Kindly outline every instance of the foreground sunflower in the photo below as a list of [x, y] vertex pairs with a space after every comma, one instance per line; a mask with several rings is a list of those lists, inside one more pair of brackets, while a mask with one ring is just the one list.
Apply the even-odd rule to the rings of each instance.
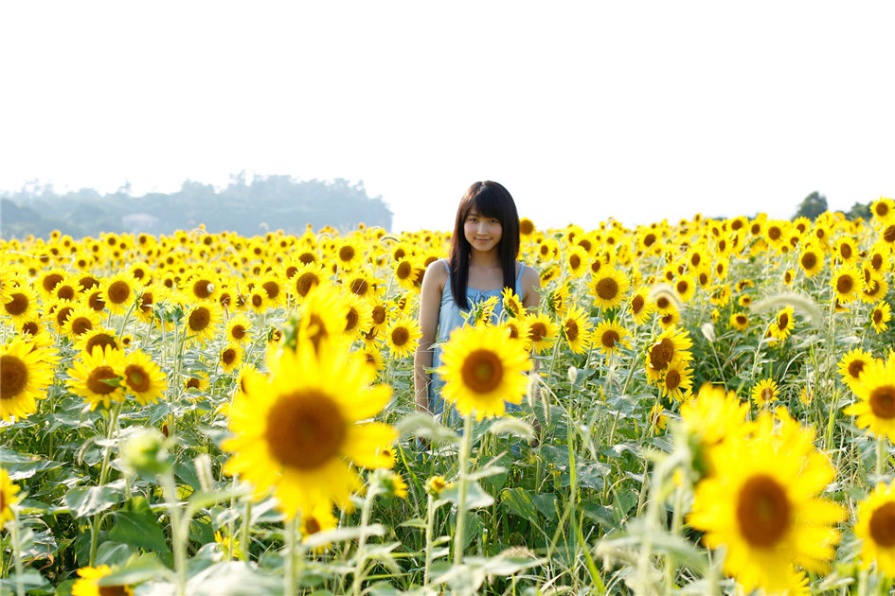
[[36, 399], [46, 398], [46, 390], [53, 381], [53, 368], [55, 350], [51, 348], [35, 348], [33, 344], [20, 338], [15, 338], [8, 343], [0, 345], [0, 420], [19, 419], [26, 418], [37, 411]]
[[285, 516], [291, 519], [301, 512], [312, 512], [321, 504], [333, 504], [349, 510], [351, 495], [363, 487], [362, 479], [356, 468], [389, 468], [394, 462], [385, 455], [398, 433], [388, 424], [368, 421], [379, 414], [391, 397], [391, 387], [371, 384], [375, 373], [366, 364], [362, 355], [347, 350], [344, 343], [324, 341], [315, 346], [301, 336], [295, 349], [269, 350], [266, 359], [268, 374], [249, 375], [244, 380], [243, 392], [234, 400], [229, 410], [231, 437], [223, 441], [221, 448], [231, 454], [223, 469], [227, 474], [240, 476], [253, 485], [258, 497], [273, 491]]
[[875, 563], [878, 570], [888, 578], [895, 578], [895, 482], [888, 484], [880, 482], [868, 496], [857, 504], [857, 520], [854, 528], [855, 536], [861, 540], [861, 558], [863, 567], [868, 568]]
[[71, 588], [71, 596], [132, 596], [135, 592], [131, 586], [124, 584], [106, 585], [108, 584], [100, 584], [100, 580], [105, 577], [112, 574], [112, 569], [107, 565], [100, 565], [96, 567], [85, 567], [78, 570], [78, 575], [81, 577], [75, 581]]
[[20, 487], [12, 482], [5, 468], [0, 468], [0, 528], [2, 528], [6, 521], [13, 519], [16, 513], [11, 508], [18, 503], [19, 497], [16, 495], [20, 492]]
[[843, 409], [844, 413], [856, 417], [855, 423], [858, 428], [865, 428], [875, 436], [887, 436], [890, 440], [895, 441], [895, 359], [889, 358], [885, 361], [874, 359], [865, 366], [856, 383], [851, 388], [859, 400]]
[[437, 371], [445, 381], [443, 392], [445, 400], [454, 403], [458, 412], [465, 417], [475, 415], [477, 421], [487, 417], [504, 415], [506, 402], [520, 404], [528, 389], [528, 377], [525, 373], [531, 370], [531, 360], [523, 342], [511, 340], [503, 327], [488, 325], [459, 327], [453, 332], [444, 347], [441, 366]]
[[695, 529], [705, 532], [704, 543], [711, 549], [725, 548], [724, 570], [741, 584], [746, 593], [756, 589], [779, 593], [789, 588], [796, 569], [821, 574], [827, 573], [840, 536], [834, 525], [846, 518], [844, 509], [834, 502], [821, 498], [821, 494], [836, 477], [836, 471], [826, 455], [815, 449], [813, 431], [803, 427], [781, 410], [775, 413], [762, 412], [748, 435], [734, 435], [713, 449], [710, 455], [715, 473], [699, 482], [695, 488], [693, 508], [687, 519]]

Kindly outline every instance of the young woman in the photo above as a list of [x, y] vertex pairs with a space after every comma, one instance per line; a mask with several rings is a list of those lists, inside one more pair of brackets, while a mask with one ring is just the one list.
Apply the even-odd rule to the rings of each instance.
[[[471, 185], [461, 199], [456, 216], [449, 257], [432, 262], [427, 268], [422, 281], [419, 311], [419, 322], [422, 333], [415, 355], [414, 389], [416, 409], [441, 417], [445, 406], [440, 392], [443, 383], [436, 374], [428, 372], [441, 365], [441, 347], [455, 328], [464, 324], [463, 316], [473, 305], [494, 296], [499, 298], [504, 288], [512, 288], [527, 310], [536, 310], [540, 299], [540, 277], [535, 269], [517, 261], [520, 244], [519, 217], [513, 198], [501, 184], [491, 181], [480, 181]], [[495, 322], [503, 312], [500, 300], [493, 314]]]

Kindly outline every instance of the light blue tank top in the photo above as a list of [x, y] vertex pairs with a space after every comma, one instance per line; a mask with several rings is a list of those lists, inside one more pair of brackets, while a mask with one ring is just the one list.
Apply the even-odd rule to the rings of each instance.
[[[442, 365], [442, 346], [449, 338], [452, 331], [465, 324], [464, 314], [454, 301], [451, 285], [449, 265], [447, 259], [439, 259], [449, 274], [442, 292], [432, 365], [433, 371]], [[493, 311], [492, 318], [493, 323], [498, 322], [503, 312], [503, 305], [500, 299], [503, 288], [491, 290], [479, 290], [467, 287], [466, 294], [470, 307], [483, 302], [489, 298], [495, 296], [499, 299]], [[444, 402], [440, 392], [444, 383], [435, 372], [432, 372], [429, 388], [429, 409], [435, 416], [442, 416], [444, 409]], [[515, 281], [515, 291], [521, 300], [522, 294], [521, 282], [522, 273], [526, 265], [521, 263]]]

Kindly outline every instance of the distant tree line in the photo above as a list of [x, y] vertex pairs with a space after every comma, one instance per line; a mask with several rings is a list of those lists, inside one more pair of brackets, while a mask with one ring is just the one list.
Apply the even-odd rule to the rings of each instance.
[[353, 184], [343, 179], [301, 181], [282, 175], [255, 177], [249, 182], [244, 173], [232, 177], [227, 187], [219, 191], [210, 185], [188, 180], [182, 183], [180, 190], [169, 194], [155, 192], [133, 197], [127, 187], [106, 195], [90, 188], [59, 194], [49, 185], [0, 194], [0, 234], [3, 238], [48, 237], [54, 229], [78, 239], [87, 236], [97, 237], [101, 232], [167, 234], [204, 225], [209, 232], [231, 231], [247, 237], [264, 235], [267, 231], [280, 229], [289, 234], [302, 234], [309, 224], [313, 229], [330, 226], [340, 230], [354, 229], [361, 223], [390, 230], [394, 215], [380, 197], [369, 197], [361, 182]]
[[[826, 197], [815, 190], [800, 203], [798, 210], [792, 218], [805, 217], [813, 221], [822, 213], [828, 210], [828, 203]], [[852, 220], [860, 219], [869, 220], [871, 217], [870, 202], [865, 204], [856, 202], [849, 211], [844, 212], [847, 219]]]

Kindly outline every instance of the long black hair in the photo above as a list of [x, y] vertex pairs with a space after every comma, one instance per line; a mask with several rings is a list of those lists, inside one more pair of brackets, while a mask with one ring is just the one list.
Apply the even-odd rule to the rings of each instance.
[[462, 310], [467, 310], [469, 306], [466, 295], [471, 247], [465, 236], [464, 225], [470, 211], [474, 208], [484, 217], [495, 218], [502, 224], [502, 235], [498, 248], [498, 256], [502, 267], [504, 287], [514, 288], [516, 275], [515, 266], [520, 246], [520, 230], [518, 213], [514, 200], [505, 187], [496, 182], [487, 180], [473, 183], [467, 190], [461, 199], [458, 209], [452, 238], [449, 258], [451, 278], [451, 288], [455, 302]]

